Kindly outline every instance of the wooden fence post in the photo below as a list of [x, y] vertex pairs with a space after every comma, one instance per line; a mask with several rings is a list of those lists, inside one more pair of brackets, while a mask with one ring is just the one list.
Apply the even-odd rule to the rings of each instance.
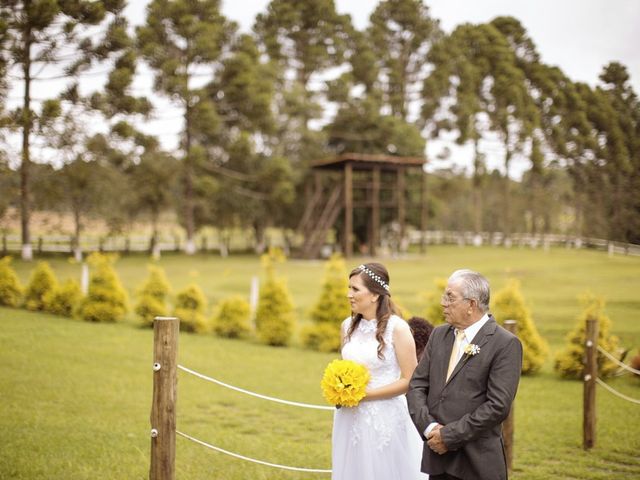
[[[507, 465], [508, 470], [511, 471], [513, 466], [513, 454], [514, 432], [514, 403], [512, 403], [509, 414], [502, 424], [502, 434], [504, 442]], [[507, 330], [515, 335], [517, 334], [517, 322], [514, 320], [505, 320], [504, 326]]]
[[585, 365], [584, 371], [583, 408], [583, 448], [587, 450], [594, 447], [596, 435], [596, 390], [597, 368], [597, 351], [598, 323], [597, 319], [589, 317], [586, 321]]
[[149, 480], [175, 480], [176, 409], [177, 391], [177, 350], [179, 326], [179, 320], [174, 317], [155, 317], [154, 322], [154, 333], [153, 396], [150, 420], [151, 424], [151, 458]]

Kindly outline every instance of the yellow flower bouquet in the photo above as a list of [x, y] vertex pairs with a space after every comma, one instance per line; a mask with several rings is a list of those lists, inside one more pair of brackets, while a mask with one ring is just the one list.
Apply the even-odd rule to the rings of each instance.
[[352, 407], [357, 405], [365, 396], [365, 390], [370, 378], [370, 374], [365, 366], [349, 360], [343, 360], [337, 359], [329, 363], [326, 368], [321, 383], [322, 392], [325, 399], [331, 404], [337, 407], [346, 406]]

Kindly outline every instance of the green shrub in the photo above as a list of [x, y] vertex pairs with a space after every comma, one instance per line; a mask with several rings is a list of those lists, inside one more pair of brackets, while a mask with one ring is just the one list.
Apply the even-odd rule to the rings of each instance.
[[138, 293], [139, 298], [134, 310], [141, 320], [142, 324], [149, 327], [153, 326], [153, 321], [156, 316], [166, 316], [169, 311], [167, 304], [167, 299], [171, 289], [165, 273], [161, 267], [153, 265], [148, 265], [149, 275], [146, 281], [140, 289]]
[[22, 299], [23, 289], [20, 283], [17, 275], [10, 265], [11, 261], [11, 257], [8, 256], [0, 259], [0, 305], [12, 307], [16, 307], [19, 306]]
[[[586, 295], [580, 299], [584, 309], [577, 319], [576, 327], [567, 335], [567, 346], [557, 354], [554, 367], [557, 373], [564, 378], [581, 379], [583, 374], [585, 353], [586, 331], [586, 320], [590, 318], [598, 320], [598, 345], [602, 348], [616, 357], [620, 357], [619, 340], [616, 336], [610, 335], [611, 321], [604, 313], [605, 302], [602, 298], [598, 298], [591, 295]], [[618, 366], [606, 358], [602, 353], [598, 352], [597, 357], [598, 376], [603, 377], [612, 376], [617, 370]]]
[[[347, 296], [348, 286], [348, 276], [344, 260], [339, 254], [333, 254], [325, 264], [323, 281], [319, 298], [310, 312], [310, 318], [315, 323], [304, 328], [302, 332], [302, 342], [307, 348], [327, 352], [340, 350], [340, 323], [352, 313]], [[328, 334], [327, 338], [321, 337]]]
[[517, 280], [511, 279], [504, 288], [496, 293], [493, 298], [491, 311], [499, 324], [504, 325], [504, 320], [515, 320], [517, 323], [517, 335], [522, 343], [523, 347], [523, 358], [522, 373], [526, 375], [538, 372], [542, 366], [548, 354], [548, 345], [538, 332], [529, 309], [526, 305]]
[[441, 298], [446, 288], [447, 280], [442, 278], [438, 278], [434, 280], [435, 289], [423, 294], [423, 298], [426, 302], [427, 305], [424, 312], [424, 318], [434, 325], [445, 324], [445, 320], [441, 303]]
[[326, 323], [335, 324], [339, 326], [343, 320], [351, 314], [350, 305], [347, 297], [348, 287], [348, 275], [344, 260], [340, 254], [333, 254], [325, 264], [324, 269], [324, 275], [319, 298], [310, 313], [311, 320], [315, 323]]
[[79, 304], [82, 298], [82, 294], [79, 282], [69, 279], [63, 283], [56, 285], [53, 289], [44, 296], [45, 310], [53, 314], [68, 317], [72, 317], [74, 311]]
[[319, 323], [304, 327], [301, 333], [302, 343], [308, 348], [322, 352], [336, 352], [340, 350], [341, 344], [340, 326], [337, 326], [331, 323]]
[[221, 301], [217, 307], [212, 321], [214, 332], [219, 336], [229, 338], [239, 338], [246, 337], [251, 330], [250, 323], [250, 305], [241, 295], [235, 295]]
[[86, 321], [95, 322], [117, 322], [123, 320], [128, 311], [128, 304], [126, 292], [122, 285], [112, 264], [116, 257], [93, 252], [87, 259], [91, 269], [88, 291], [87, 295], [80, 303], [77, 315]]
[[266, 344], [276, 346], [286, 346], [290, 342], [294, 326], [293, 303], [285, 281], [277, 277], [275, 273], [275, 263], [283, 261], [284, 257], [279, 250], [270, 249], [269, 253], [265, 254], [261, 257], [266, 279], [260, 291], [256, 316], [256, 328], [259, 339]]
[[45, 310], [45, 303], [44, 298], [48, 293], [52, 292], [58, 283], [54, 273], [47, 261], [40, 261], [37, 265], [31, 275], [30, 281], [27, 285], [25, 292], [24, 305], [28, 310], [39, 311]]
[[200, 287], [195, 284], [191, 284], [177, 294], [175, 304], [174, 315], [180, 319], [180, 330], [182, 331], [199, 333], [204, 332], [208, 329], [208, 324], [204, 313], [206, 309], [207, 303], [206, 297]]

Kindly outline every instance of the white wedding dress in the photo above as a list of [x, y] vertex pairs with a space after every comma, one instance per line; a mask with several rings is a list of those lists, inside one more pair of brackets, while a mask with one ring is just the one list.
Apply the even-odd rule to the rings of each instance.
[[[409, 416], [405, 395], [400, 395], [389, 399], [364, 401], [356, 407], [343, 407], [335, 411], [333, 430], [332, 451], [332, 480], [423, 480], [429, 477], [420, 471], [423, 442]], [[382, 360], [377, 355], [378, 342], [375, 337], [377, 321], [362, 319], [350, 339], [342, 348], [342, 357], [359, 363], [367, 367], [371, 375], [369, 387], [380, 387], [393, 382], [400, 377], [400, 368], [397, 360], [393, 343], [393, 331], [396, 324], [404, 321], [399, 317], [391, 315], [384, 334], [385, 346]], [[352, 321], [349, 317], [342, 323], [342, 330], [345, 335]]]

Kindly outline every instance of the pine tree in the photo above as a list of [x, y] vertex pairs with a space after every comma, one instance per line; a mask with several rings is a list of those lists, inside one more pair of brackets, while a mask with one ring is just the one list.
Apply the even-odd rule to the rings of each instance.
[[171, 289], [165, 273], [161, 267], [154, 265], [148, 265], [149, 276], [139, 292], [139, 299], [135, 309], [136, 314], [139, 316], [144, 326], [153, 326], [153, 321], [156, 316], [166, 316], [168, 313], [167, 298]]
[[38, 311], [46, 310], [45, 296], [54, 290], [58, 283], [54, 273], [47, 261], [40, 261], [32, 273], [30, 280], [26, 288], [24, 301], [26, 309]]
[[44, 299], [45, 310], [50, 313], [67, 317], [72, 317], [74, 311], [78, 306], [83, 297], [79, 282], [69, 279], [64, 282], [55, 286], [52, 290], [45, 294]]
[[214, 332], [219, 336], [229, 338], [241, 338], [245, 337], [249, 334], [251, 329], [250, 324], [250, 306], [247, 300], [239, 295], [235, 295], [221, 301], [217, 307], [212, 321]]
[[425, 319], [435, 326], [445, 322], [443, 311], [441, 304], [441, 298], [446, 288], [447, 280], [442, 278], [438, 278], [434, 280], [435, 289], [425, 293], [423, 295], [427, 303], [424, 315]]
[[0, 260], [0, 305], [12, 307], [17, 307], [22, 300], [23, 290], [17, 275], [10, 265], [11, 261], [11, 257], [5, 257]]
[[[592, 295], [584, 295], [581, 299], [584, 309], [578, 317], [575, 327], [567, 336], [568, 345], [556, 355], [554, 368], [563, 378], [581, 379], [584, 368], [586, 333], [586, 319], [594, 319], [598, 320], [598, 346], [615, 356], [619, 356], [619, 339], [615, 336], [610, 334], [611, 322], [608, 316], [604, 313], [605, 301]], [[616, 372], [618, 367], [600, 352], [597, 352], [597, 362], [598, 374], [603, 377], [611, 376]]]
[[540, 370], [548, 354], [548, 346], [546, 342], [539, 334], [536, 328], [529, 309], [526, 305], [517, 280], [512, 279], [504, 288], [496, 293], [493, 299], [491, 311], [499, 324], [503, 325], [505, 320], [515, 320], [517, 323], [517, 334], [523, 345], [523, 358], [522, 373], [526, 375], [535, 373]]
[[117, 322], [123, 320], [128, 311], [128, 303], [127, 294], [113, 266], [116, 257], [97, 253], [92, 253], [87, 260], [92, 269], [87, 296], [81, 302], [77, 311], [78, 316], [86, 321], [95, 322]]
[[287, 346], [291, 339], [295, 322], [292, 299], [284, 279], [277, 277], [275, 270], [275, 264], [284, 261], [284, 256], [280, 250], [271, 248], [267, 254], [262, 255], [261, 259], [266, 278], [261, 289], [256, 314], [256, 328], [259, 339], [266, 344], [276, 346]]
[[187, 236], [185, 250], [187, 254], [195, 254], [195, 195], [199, 187], [196, 166], [203, 161], [203, 149], [199, 142], [203, 140], [215, 143], [220, 125], [220, 119], [213, 104], [202, 89], [194, 88], [192, 77], [198, 67], [209, 67], [200, 70], [219, 71], [220, 62], [237, 27], [233, 22], [229, 22], [220, 12], [220, 0], [202, 0], [197, 2], [182, 0], [152, 0], [147, 7], [146, 24], [138, 28], [137, 32], [140, 49], [144, 58], [155, 73], [154, 89], [184, 109], [184, 132], [182, 144], [183, 154], [181, 177], [183, 181], [183, 222]]
[[175, 304], [174, 315], [180, 319], [180, 330], [189, 332], [200, 333], [207, 331], [209, 327], [205, 314], [207, 303], [206, 298], [201, 288], [195, 284], [191, 284], [177, 294]]
[[341, 322], [350, 315], [351, 311], [347, 297], [348, 285], [347, 271], [344, 260], [340, 254], [333, 254], [325, 265], [325, 273], [319, 298], [310, 313], [313, 324], [304, 328], [302, 332], [303, 344], [309, 348], [321, 351], [338, 351], [340, 347], [340, 330]]

